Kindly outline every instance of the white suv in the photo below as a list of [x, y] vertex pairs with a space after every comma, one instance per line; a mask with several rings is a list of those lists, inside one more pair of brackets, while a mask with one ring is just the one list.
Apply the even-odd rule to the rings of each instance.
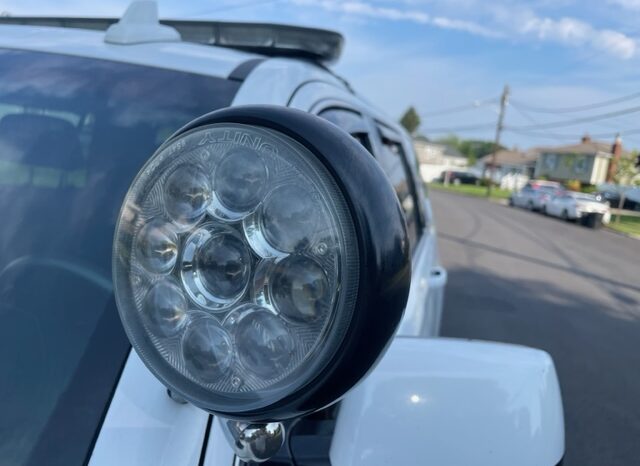
[[344, 39], [334, 32], [283, 26], [157, 20], [156, 4], [135, 1], [122, 19], [0, 17], [0, 312], [3, 324], [0, 328], [0, 463], [20, 465], [226, 465], [260, 461], [346, 465], [408, 464], [412, 463], [555, 466], [564, 454], [564, 428], [559, 387], [552, 359], [543, 351], [507, 345], [431, 338], [439, 335], [446, 272], [438, 264], [435, 231], [409, 136], [394, 120], [365, 102], [326, 65], [338, 57]]

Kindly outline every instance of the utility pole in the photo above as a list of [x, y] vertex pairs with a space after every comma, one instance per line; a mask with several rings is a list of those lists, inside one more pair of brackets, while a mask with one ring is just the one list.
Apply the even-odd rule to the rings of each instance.
[[494, 144], [494, 148], [491, 159], [490, 176], [487, 185], [487, 197], [491, 196], [493, 182], [496, 165], [496, 154], [500, 145], [500, 141], [501, 135], [504, 125], [503, 125], [506, 108], [509, 99], [510, 89], [508, 85], [505, 85], [503, 91], [500, 101], [500, 110], [497, 123]]

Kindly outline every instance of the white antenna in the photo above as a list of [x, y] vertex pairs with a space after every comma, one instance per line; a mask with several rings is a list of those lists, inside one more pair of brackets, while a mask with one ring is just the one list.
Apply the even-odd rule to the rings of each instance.
[[180, 41], [181, 37], [178, 31], [171, 27], [159, 24], [158, 15], [158, 6], [156, 1], [152, 0], [138, 0], [131, 3], [120, 20], [108, 28], [106, 32], [104, 41], [111, 44], [135, 44], [153, 42], [171, 42]]

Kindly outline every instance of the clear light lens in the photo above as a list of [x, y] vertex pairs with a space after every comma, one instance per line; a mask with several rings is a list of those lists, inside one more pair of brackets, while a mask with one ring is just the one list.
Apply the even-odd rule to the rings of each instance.
[[284, 252], [291, 252], [304, 248], [312, 239], [316, 230], [319, 213], [318, 207], [312, 198], [309, 191], [295, 185], [286, 185], [274, 189], [265, 201], [262, 210], [262, 223], [265, 239], [275, 248]]
[[266, 380], [274, 379], [287, 370], [293, 361], [295, 346], [294, 339], [285, 322], [279, 317], [270, 311], [257, 305], [247, 305], [229, 316], [225, 323], [229, 327], [234, 339], [240, 361], [243, 366], [252, 373]]
[[233, 124], [207, 126], [188, 132], [162, 147], [142, 170], [128, 193], [117, 229], [114, 256], [114, 280], [119, 311], [133, 345], [144, 360], [165, 384], [211, 410], [231, 411], [230, 402], [246, 410], [268, 406], [309, 382], [337, 351], [350, 323], [358, 286], [358, 252], [353, 223], [345, 199], [326, 168], [309, 150], [285, 135], [272, 130]]
[[203, 313], [191, 321], [182, 338], [181, 347], [185, 365], [188, 371], [197, 381], [209, 384], [219, 382], [228, 372], [231, 366], [233, 358], [233, 352], [230, 338], [227, 332], [220, 325], [217, 320]]
[[214, 216], [224, 219], [236, 220], [244, 217], [248, 213], [254, 210], [263, 199], [267, 188], [268, 180], [268, 170], [263, 157], [255, 150], [244, 147], [239, 147], [229, 151], [224, 157], [216, 169], [213, 182], [214, 190], [214, 201], [209, 209]]
[[137, 250], [140, 263], [149, 271], [153, 273], [166, 273], [172, 270], [176, 262], [178, 254], [178, 235], [168, 222], [156, 219], [144, 225], [138, 234]]
[[174, 336], [183, 329], [187, 321], [187, 314], [188, 304], [181, 288], [172, 280], [165, 279], [156, 283], [147, 293], [144, 299], [142, 311], [146, 322], [151, 331], [157, 336], [164, 337]]
[[230, 227], [213, 223], [206, 223], [187, 238], [183, 252], [180, 272], [185, 289], [194, 302], [208, 309], [220, 309], [236, 301], [244, 292], [249, 282], [251, 275], [252, 256], [250, 250], [238, 232]]
[[275, 306], [284, 317], [295, 322], [307, 322], [317, 320], [330, 307], [330, 288], [328, 280], [322, 266], [315, 261], [306, 257], [293, 255], [279, 262], [274, 268], [270, 285]]
[[188, 164], [177, 168], [168, 177], [165, 184], [164, 195], [164, 201], [167, 212], [177, 225], [182, 226], [189, 226], [199, 221], [204, 215], [211, 199], [211, 188], [207, 175], [196, 165]]

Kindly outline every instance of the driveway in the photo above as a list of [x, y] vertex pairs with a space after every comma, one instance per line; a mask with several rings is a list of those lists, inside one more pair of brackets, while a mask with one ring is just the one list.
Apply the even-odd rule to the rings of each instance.
[[538, 214], [503, 206], [481, 199], [430, 191], [438, 231], [441, 260], [449, 274], [442, 329], [443, 335], [516, 343], [544, 349], [553, 356], [562, 388], [565, 413], [567, 450], [564, 466], [608, 466], [640, 464], [640, 241], [603, 230], [595, 231]]

